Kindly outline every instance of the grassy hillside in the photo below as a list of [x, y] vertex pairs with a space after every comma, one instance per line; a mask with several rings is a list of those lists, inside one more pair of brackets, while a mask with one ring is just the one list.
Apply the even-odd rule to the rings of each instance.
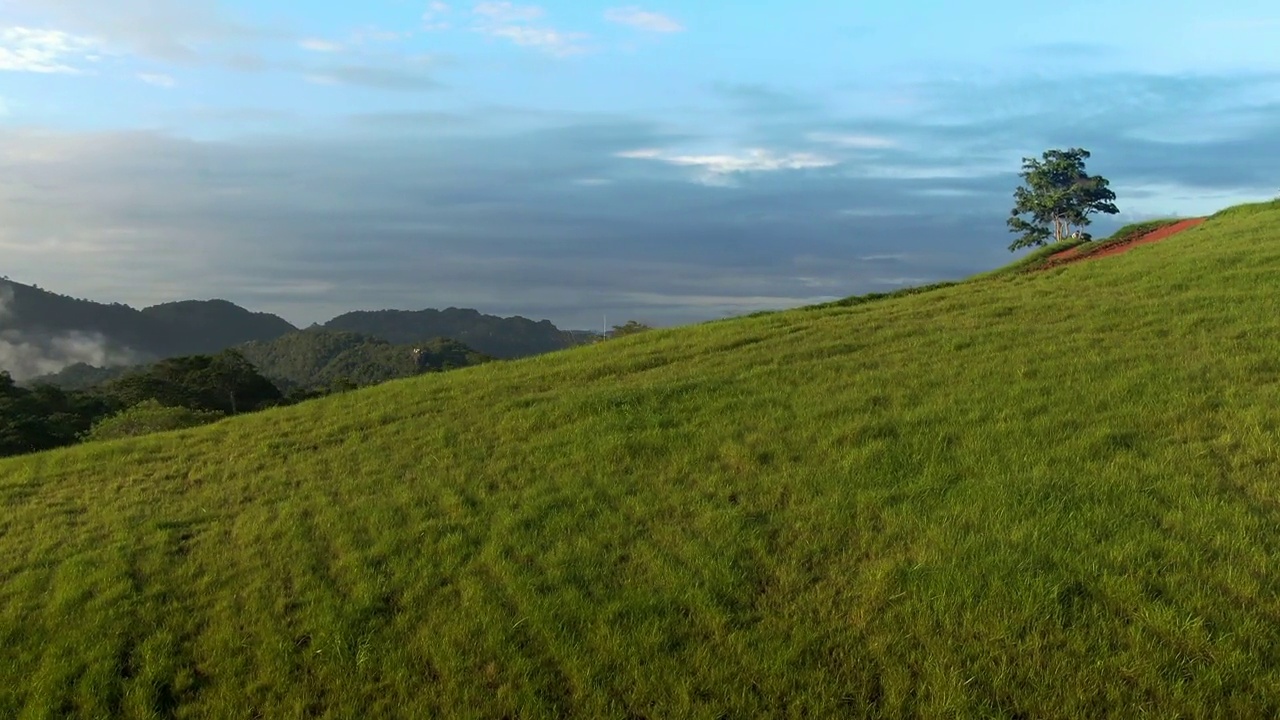
[[0, 461], [0, 717], [645, 717], [874, 716], [1095, 717], [1105, 715], [1268, 717], [1280, 713], [1280, 294], [1280, 202], [1233, 209], [1173, 238], [1122, 255], [1033, 274], [1016, 273], [881, 302], [784, 313], [652, 333], [559, 353], [410, 379], [193, 430]]

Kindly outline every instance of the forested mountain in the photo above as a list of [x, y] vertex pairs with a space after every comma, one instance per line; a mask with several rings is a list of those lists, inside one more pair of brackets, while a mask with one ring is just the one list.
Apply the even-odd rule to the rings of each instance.
[[237, 348], [259, 371], [283, 390], [329, 387], [340, 382], [363, 386], [432, 371], [439, 371], [487, 362], [494, 359], [452, 339], [438, 338], [420, 343], [396, 344], [364, 334], [311, 328], [269, 341], [247, 343]]
[[214, 353], [245, 342], [271, 340], [296, 331], [296, 327], [278, 316], [266, 313], [249, 311], [228, 301], [215, 299], [206, 301], [189, 300], [152, 306], [141, 311], [145, 316], [158, 320], [169, 327], [180, 328], [182, 332], [170, 352], [180, 355]]
[[[432, 338], [447, 338], [455, 342], [429, 341], [422, 369], [460, 367], [487, 359], [524, 357], [579, 345], [589, 333], [561, 330], [547, 320], [535, 321], [519, 316], [504, 318], [469, 309], [353, 311], [300, 333], [296, 327], [278, 316], [250, 311], [225, 300], [180, 301], [139, 309], [118, 303], [105, 304], [54, 293], [0, 278], [0, 368], [22, 383], [45, 382], [67, 389], [84, 389], [163, 359], [216, 353], [248, 343], [246, 356], [283, 387], [312, 387], [343, 379], [366, 385], [417, 372], [406, 346]], [[272, 341], [288, 337], [285, 343], [273, 346]]]
[[188, 301], [155, 306], [139, 310], [119, 303], [105, 304], [67, 296], [7, 280], [0, 280], [0, 368], [19, 380], [57, 371], [77, 363], [98, 367], [140, 364], [174, 356], [213, 353], [247, 341], [270, 340], [297, 329], [275, 315], [251, 312], [224, 300]]
[[337, 317], [322, 325], [325, 329], [361, 333], [399, 344], [413, 343], [423, 338], [448, 337], [495, 358], [510, 359], [540, 354], [570, 347], [574, 342], [572, 334], [561, 330], [547, 320], [538, 322], [519, 316], [505, 318], [482, 314], [476, 310], [452, 308], [444, 310], [425, 309], [418, 311], [389, 310], [352, 312]]

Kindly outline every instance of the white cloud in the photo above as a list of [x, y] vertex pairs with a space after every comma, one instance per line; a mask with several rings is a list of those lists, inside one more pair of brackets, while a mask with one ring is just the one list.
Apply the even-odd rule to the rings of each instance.
[[662, 155], [662, 151], [655, 149], [635, 149], [637, 150], [624, 151], [617, 154], [618, 157], [633, 159], [659, 159]]
[[576, 33], [565, 33], [549, 28], [536, 28], [511, 25], [486, 29], [485, 33], [492, 36], [507, 39], [519, 46], [537, 48], [555, 55], [564, 56], [586, 53], [586, 48], [577, 43], [586, 38], [586, 34]]
[[75, 74], [81, 72], [75, 63], [96, 61], [98, 44], [95, 40], [59, 31], [21, 27], [11, 27], [0, 30], [0, 71], [28, 72], [50, 74]]
[[175, 79], [170, 75], [159, 73], [141, 73], [137, 75], [138, 79], [148, 84], [167, 89], [176, 87], [177, 83]]
[[341, 52], [344, 48], [343, 44], [316, 38], [308, 38], [302, 40], [298, 43], [301, 48], [314, 52], [326, 53]]
[[770, 172], [831, 167], [839, 164], [837, 160], [811, 153], [776, 153], [768, 149], [756, 148], [749, 149], [739, 154], [710, 154], [702, 155], [674, 154], [650, 148], [646, 148], [616, 153], [623, 158], [657, 161], [676, 166], [697, 168], [705, 172], [704, 181], [719, 182], [726, 176], [743, 173]]
[[541, 7], [529, 5], [517, 5], [510, 2], [487, 1], [478, 3], [473, 8], [473, 13], [478, 19], [472, 30], [491, 37], [506, 39], [519, 46], [538, 49], [553, 55], [563, 57], [585, 53], [588, 49], [580, 43], [590, 37], [583, 33], [566, 32], [545, 26], [530, 24], [541, 19], [545, 13]]
[[503, 1], [487, 1], [478, 3], [473, 7], [473, 13], [494, 23], [505, 24], [531, 22], [542, 18], [545, 12], [541, 7], [521, 5]]
[[611, 22], [630, 26], [637, 29], [653, 32], [666, 33], [673, 33], [685, 31], [685, 27], [673, 19], [661, 14], [644, 10], [634, 6], [607, 9], [605, 13], [605, 19]]
[[808, 137], [811, 141], [833, 145], [846, 148], [863, 149], [887, 149], [896, 147], [897, 143], [891, 139], [878, 136], [853, 134], [817, 133], [811, 133]]
[[442, 19], [451, 12], [451, 8], [449, 4], [437, 0], [429, 4], [422, 17], [424, 28], [430, 31], [446, 30], [450, 27], [450, 23]]
[[0, 331], [0, 367], [9, 372], [14, 379], [21, 381], [37, 376], [58, 371], [72, 364], [83, 363], [98, 366], [126, 365], [138, 362], [141, 358], [129, 350], [112, 346], [101, 333], [72, 332], [53, 336], [33, 336], [11, 330]]
[[194, 62], [199, 60], [205, 50], [223, 41], [233, 41], [268, 37], [271, 32], [247, 26], [229, 18], [221, 0], [0, 0], [0, 7], [6, 16], [40, 18], [41, 24], [93, 39], [100, 46], [172, 62]]
[[597, 187], [606, 186], [614, 184], [613, 180], [605, 178], [582, 178], [571, 181], [576, 185], [590, 187]]

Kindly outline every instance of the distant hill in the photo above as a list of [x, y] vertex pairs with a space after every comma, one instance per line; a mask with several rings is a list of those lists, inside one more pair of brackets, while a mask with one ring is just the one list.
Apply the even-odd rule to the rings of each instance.
[[391, 310], [351, 312], [337, 317], [322, 325], [325, 329], [354, 332], [372, 336], [397, 344], [412, 343], [423, 338], [448, 337], [495, 358], [508, 359], [530, 356], [567, 348], [575, 344], [572, 334], [561, 330], [547, 320], [537, 322], [520, 316], [504, 318], [484, 314], [472, 309], [451, 308], [442, 311], [431, 309], [416, 311]]
[[[432, 371], [440, 371], [488, 362], [494, 359], [454, 340], [441, 338], [419, 343], [394, 344], [382, 339], [358, 333], [312, 328], [283, 336], [274, 340], [248, 343], [235, 348], [265, 376], [283, 390], [324, 387], [347, 381], [363, 386]], [[415, 358], [414, 349], [420, 350]]]
[[0, 278], [0, 369], [9, 371], [17, 380], [58, 371], [78, 363], [99, 367], [141, 364], [171, 357], [215, 352], [243, 342], [273, 339], [298, 329], [283, 319], [269, 314], [252, 312], [224, 300], [190, 301], [164, 304], [139, 310], [119, 303], [105, 304], [54, 293], [37, 287]]
[[[215, 353], [247, 343], [266, 343], [297, 332], [298, 328], [276, 315], [251, 311], [221, 299], [172, 302], [141, 309], [118, 303], [106, 304], [56, 293], [0, 278], [0, 369], [29, 384], [33, 378], [69, 389], [89, 387], [122, 374], [105, 369], [143, 366], [168, 358]], [[457, 347], [440, 345], [435, 349], [452, 365], [473, 363], [458, 361], [463, 356], [508, 359], [540, 354], [582, 344], [590, 334], [579, 331], [562, 331], [547, 320], [535, 321], [519, 316], [505, 318], [453, 307], [443, 310], [404, 311], [400, 310], [361, 311], [344, 314], [314, 329], [361, 335], [361, 339], [308, 336], [307, 361], [339, 362], [331, 368], [299, 373], [300, 365], [277, 373], [277, 377], [301, 378], [307, 382], [341, 372], [337, 368], [348, 367], [372, 383], [386, 379], [383, 358], [399, 357], [391, 347], [420, 342], [425, 338], [448, 338], [457, 342]], [[330, 356], [321, 344], [335, 343], [347, 350], [349, 341], [364, 347], [346, 360]], [[249, 353], [262, 352], [275, 359], [277, 350], [250, 349]], [[396, 377], [409, 370], [402, 367], [392, 373]]]
[[[421, 373], [459, 368], [491, 361], [495, 359], [451, 339], [439, 338], [424, 342], [398, 345], [363, 334], [312, 328], [288, 334], [270, 341], [258, 341], [232, 346], [281, 390], [324, 388], [346, 381], [362, 387]], [[67, 390], [87, 390], [148, 369], [150, 364], [99, 367], [77, 362], [59, 371], [26, 379], [23, 384], [29, 386], [48, 384]], [[421, 351], [415, 360], [414, 349]]]
[[260, 312], [252, 312], [225, 300], [216, 299], [205, 301], [189, 300], [158, 305], [142, 309], [142, 314], [168, 326], [181, 329], [181, 334], [167, 350], [173, 354], [182, 355], [213, 353], [245, 342], [271, 340], [296, 331], [296, 327], [276, 315]]

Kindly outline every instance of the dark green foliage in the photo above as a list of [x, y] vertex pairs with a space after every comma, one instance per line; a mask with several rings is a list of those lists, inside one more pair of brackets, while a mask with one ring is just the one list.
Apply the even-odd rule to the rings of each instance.
[[297, 330], [293, 325], [275, 315], [249, 311], [225, 300], [216, 299], [205, 301], [190, 300], [157, 305], [142, 310], [143, 315], [158, 320], [164, 325], [181, 329], [181, 340], [170, 347], [169, 352], [182, 355], [215, 353], [243, 342], [269, 340]]
[[195, 410], [183, 407], [172, 407], [163, 405], [155, 400], [147, 400], [101, 420], [94, 425], [86, 436], [86, 440], [99, 441], [141, 436], [161, 432], [195, 427], [213, 422], [224, 416], [219, 412]]
[[[167, 359], [148, 367], [131, 369], [123, 376], [84, 390], [69, 390], [41, 382], [30, 389], [18, 386], [7, 373], [0, 372], [0, 456], [22, 454], [74, 444], [86, 436], [98, 422], [124, 408], [154, 404], [172, 409], [164, 414], [141, 411], [120, 421], [122, 427], [161, 428], [188, 426], [182, 423], [202, 423], [215, 415], [251, 412], [286, 403], [283, 394], [239, 353], [231, 349], [212, 356], [202, 355]], [[98, 437], [124, 430], [110, 429], [94, 435]], [[76, 372], [93, 376], [91, 370], [80, 369]]]
[[424, 338], [449, 337], [493, 358], [508, 359], [530, 356], [564, 349], [574, 344], [572, 338], [548, 321], [535, 322], [520, 316], [505, 318], [482, 314], [472, 309], [449, 308], [443, 311], [431, 309], [416, 311], [389, 310], [352, 312], [335, 318], [324, 325], [324, 329], [360, 333], [398, 344], [415, 343]]
[[261, 375], [245, 357], [235, 350], [228, 350], [215, 355], [189, 356], [164, 360], [142, 371], [131, 374], [102, 386], [102, 392], [126, 405], [133, 405], [155, 399], [162, 405], [234, 414], [253, 411], [279, 404], [284, 396], [269, 380]]
[[1090, 176], [1085, 172], [1084, 161], [1092, 155], [1087, 150], [1074, 148], [1067, 150], [1050, 150], [1042, 153], [1042, 159], [1024, 158], [1021, 176], [1026, 184], [1014, 190], [1015, 205], [1007, 221], [1011, 232], [1022, 233], [1010, 246], [1010, 251], [1044, 245], [1051, 239], [1058, 243], [1068, 236], [1071, 228], [1083, 228], [1091, 223], [1089, 215], [1095, 213], [1115, 214], [1120, 212], [1113, 202], [1117, 196], [1108, 187], [1109, 181], [1100, 176]]
[[634, 320], [630, 320], [623, 325], [616, 325], [612, 327], [610, 337], [621, 337], [645, 332], [653, 329], [652, 327]]
[[399, 345], [363, 334], [313, 328], [287, 335], [272, 341], [249, 343], [237, 348], [264, 376], [286, 391], [353, 386], [365, 386], [427, 372], [447, 370], [479, 364], [492, 359], [454, 340], [439, 338], [422, 343]]
[[77, 363], [68, 366], [56, 373], [41, 376], [24, 381], [24, 385], [33, 386], [39, 384], [53, 385], [64, 390], [88, 390], [143, 368], [136, 366], [98, 367], [85, 363]]
[[603, 339], [601, 332], [592, 330], [566, 330], [562, 332], [567, 347], [573, 347], [593, 344]]
[[0, 457], [39, 451], [72, 444], [98, 420], [113, 411], [116, 407], [108, 399], [79, 392], [67, 392], [53, 386], [43, 385], [28, 389], [17, 386], [7, 372], [0, 371]]

